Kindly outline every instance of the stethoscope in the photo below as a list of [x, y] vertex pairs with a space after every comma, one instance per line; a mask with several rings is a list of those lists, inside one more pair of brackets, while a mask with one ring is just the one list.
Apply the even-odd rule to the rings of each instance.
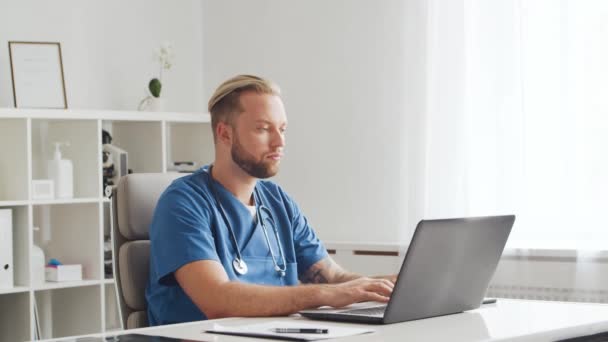
[[[262, 204], [260, 196], [256, 187], [254, 190], [254, 198], [256, 206], [256, 215], [263, 229], [264, 236], [270, 252], [274, 266], [274, 270], [282, 277], [285, 277], [286, 273], [286, 262], [280, 241], [277, 226], [271, 211], [270, 209]], [[232, 265], [236, 273], [240, 275], [244, 275], [248, 273], [248, 267], [242, 256], [239, 245], [226, 213], [220, 201], [211, 176], [211, 166], [209, 172], [209, 185], [213, 192], [216, 201], [220, 210], [222, 217], [226, 224], [230, 233], [231, 238], [236, 250], [236, 256], [233, 261]], [[282, 267], [277, 261], [268, 236], [266, 224], [266, 220], [270, 221], [271, 226], [272, 226], [279, 250]]]

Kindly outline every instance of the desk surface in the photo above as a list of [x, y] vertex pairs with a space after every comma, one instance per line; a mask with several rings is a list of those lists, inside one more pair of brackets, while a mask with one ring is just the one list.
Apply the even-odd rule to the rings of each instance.
[[[348, 341], [507, 341], [551, 341], [579, 336], [590, 335], [608, 331], [608, 305], [596, 304], [551, 302], [499, 299], [496, 304], [485, 305], [479, 309], [458, 314], [387, 325], [363, 325], [375, 329], [376, 333], [347, 337]], [[207, 341], [254, 341], [258, 339], [201, 333], [205, 329], [210, 327], [216, 322], [221, 322], [225, 326], [277, 321], [309, 320], [304, 317], [290, 317], [260, 318], [232, 318], [197, 322], [130, 330], [123, 333], [135, 333], [173, 337], [185, 339]], [[318, 322], [324, 326], [348, 323]], [[357, 324], [348, 324], [354, 326], [361, 326]]]

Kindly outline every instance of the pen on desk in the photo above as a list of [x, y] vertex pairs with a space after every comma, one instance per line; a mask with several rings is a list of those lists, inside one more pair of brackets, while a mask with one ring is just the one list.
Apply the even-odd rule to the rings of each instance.
[[296, 333], [315, 334], [326, 334], [328, 333], [328, 329], [306, 328], [276, 328], [271, 330], [276, 333]]
[[495, 298], [485, 298], [482, 302], [482, 304], [492, 304], [497, 302], [497, 299]]

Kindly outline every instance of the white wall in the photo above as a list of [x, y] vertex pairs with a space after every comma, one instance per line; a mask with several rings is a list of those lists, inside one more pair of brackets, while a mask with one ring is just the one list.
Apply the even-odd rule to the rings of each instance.
[[[166, 74], [163, 92], [168, 99], [167, 109], [179, 111], [206, 111], [206, 102], [216, 86], [225, 79], [239, 73], [255, 73], [272, 79], [281, 84], [290, 122], [286, 159], [277, 180], [294, 196], [324, 240], [371, 242], [391, 242], [408, 239], [417, 215], [418, 182], [410, 181], [423, 173], [422, 152], [416, 142], [422, 138], [421, 120], [425, 105], [424, 87], [425, 23], [424, 2], [417, 0], [390, 0], [386, 1], [358, 0], [287, 2], [278, 0], [238, 1], [197, 1], [143, 0], [91, 2], [68, 0], [55, 1], [3, 0], [0, 4], [0, 107], [11, 107], [13, 102], [7, 44], [8, 40], [59, 41], [62, 45], [69, 108], [134, 109], [144, 94], [148, 80], [156, 75], [157, 67], [151, 52], [166, 40], [173, 44], [176, 57], [175, 67]], [[407, 145], [405, 136], [417, 136]]]
[[128, 0], [89, 1], [67, 0], [50, 1], [38, 0], [1, 0], [0, 5], [0, 107], [13, 107], [13, 101], [7, 41], [56, 41], [61, 43], [67, 94], [69, 108], [90, 109], [117, 109], [134, 110], [139, 102], [146, 94], [145, 90], [150, 79], [157, 76], [158, 65], [153, 58], [153, 50], [165, 41], [172, 42], [175, 54], [174, 68], [163, 75], [164, 84], [162, 96], [167, 98], [166, 109], [178, 111], [205, 111], [205, 101], [202, 96], [202, 43], [201, 0]]
[[[424, 83], [419, 80], [424, 74], [424, 11], [420, 1], [389, 0], [385, 1], [355, 0], [286, 2], [278, 0], [248, 1], [203, 1], [204, 82], [205, 98], [209, 97], [217, 85], [227, 78], [240, 73], [253, 73], [272, 79], [281, 86], [289, 122], [286, 153], [277, 181], [296, 199], [323, 240], [392, 242], [409, 237], [412, 218], [407, 216], [408, 194], [407, 174], [408, 152], [414, 148], [405, 143], [406, 134], [421, 134], [414, 128], [405, 126], [408, 116], [417, 115], [424, 109]], [[410, 157], [415, 163], [419, 153]]]

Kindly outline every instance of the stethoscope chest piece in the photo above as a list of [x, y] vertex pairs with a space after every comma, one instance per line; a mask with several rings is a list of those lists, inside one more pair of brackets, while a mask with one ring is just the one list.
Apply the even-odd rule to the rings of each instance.
[[286, 275], [286, 271], [285, 269], [281, 269], [277, 264], [274, 269], [275, 269], [275, 270], [281, 277], [285, 277]]
[[236, 273], [240, 274], [238, 275], [243, 275], [247, 274], [248, 270], [247, 263], [246, 265], [245, 261], [239, 258], [235, 258], [232, 263], [234, 269]]

